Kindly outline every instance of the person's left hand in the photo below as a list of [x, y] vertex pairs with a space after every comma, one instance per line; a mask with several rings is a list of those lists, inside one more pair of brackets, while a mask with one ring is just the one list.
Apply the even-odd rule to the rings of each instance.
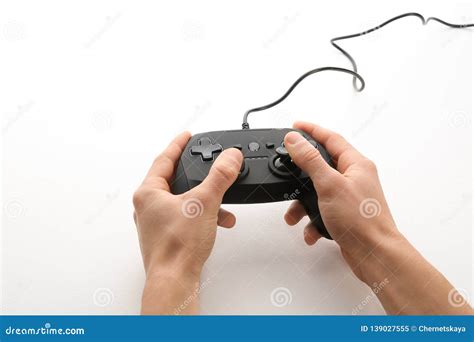
[[215, 241], [217, 225], [227, 228], [233, 227], [236, 221], [236, 216], [220, 207], [224, 194], [236, 179], [240, 169], [243, 157], [239, 150], [231, 148], [222, 152], [214, 163], [208, 175], [200, 185], [183, 194], [177, 195], [170, 194], [170, 186], [174, 176], [175, 167], [190, 137], [190, 132], [184, 132], [175, 138], [161, 155], [157, 157], [140, 187], [136, 190], [133, 199], [135, 209], [134, 218], [138, 232], [140, 245], [147, 278], [156, 273], [184, 271], [188, 274], [199, 276], [204, 263], [209, 257]]

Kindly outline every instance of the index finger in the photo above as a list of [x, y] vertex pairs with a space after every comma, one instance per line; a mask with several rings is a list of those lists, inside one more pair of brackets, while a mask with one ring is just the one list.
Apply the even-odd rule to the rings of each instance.
[[145, 178], [144, 183], [149, 183], [155, 187], [164, 190], [169, 191], [169, 184], [174, 173], [175, 167], [183, 151], [191, 136], [191, 134], [186, 131], [175, 137], [165, 150], [155, 159]]
[[343, 174], [349, 166], [363, 159], [365, 157], [340, 135], [332, 131], [317, 125], [307, 122], [295, 122], [293, 127], [304, 131], [311, 135], [316, 140], [323, 145], [336, 163], [338, 170]]

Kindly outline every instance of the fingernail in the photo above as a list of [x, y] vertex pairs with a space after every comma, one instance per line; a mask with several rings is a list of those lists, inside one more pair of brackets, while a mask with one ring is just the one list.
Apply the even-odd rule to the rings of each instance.
[[286, 142], [289, 144], [294, 145], [301, 141], [303, 139], [302, 135], [296, 132], [291, 132], [286, 135]]

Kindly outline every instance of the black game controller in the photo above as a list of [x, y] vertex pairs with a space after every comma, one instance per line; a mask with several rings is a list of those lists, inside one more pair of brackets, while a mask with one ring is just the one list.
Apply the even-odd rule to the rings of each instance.
[[276, 202], [286, 200], [300, 200], [311, 220], [322, 236], [331, 239], [320, 215], [317, 203], [317, 195], [310, 178], [293, 163], [283, 143], [284, 137], [288, 132], [296, 131], [303, 135], [321, 154], [328, 164], [334, 167], [330, 156], [323, 147], [302, 131], [291, 129], [250, 129], [248, 122], [248, 114], [269, 109], [283, 102], [303, 80], [311, 75], [322, 72], [331, 71], [341, 72], [352, 75], [354, 89], [359, 92], [365, 88], [365, 82], [362, 76], [357, 72], [357, 68], [354, 58], [337, 44], [336, 41], [355, 38], [377, 30], [392, 22], [407, 17], [418, 17], [425, 25], [431, 20], [453, 28], [461, 28], [474, 27], [474, 24], [451, 24], [435, 17], [425, 19], [421, 14], [410, 12], [394, 17], [374, 28], [359, 33], [333, 38], [330, 43], [348, 58], [352, 65], [352, 70], [344, 68], [330, 66], [313, 69], [300, 76], [280, 98], [266, 105], [247, 110], [243, 116], [242, 130], [219, 131], [203, 133], [194, 135], [188, 143], [179, 161], [175, 180], [172, 186], [172, 193], [177, 194], [185, 192], [201, 183], [207, 175], [213, 162], [219, 153], [227, 148], [234, 147], [242, 150], [244, 161], [237, 180], [228, 190], [224, 196], [223, 203], [232, 204]]
[[289, 132], [294, 131], [299, 132], [318, 150], [329, 165], [334, 166], [328, 153], [323, 147], [304, 132], [299, 130], [285, 128], [281, 129], [251, 129], [207, 132], [194, 135], [187, 144], [177, 166], [175, 179], [172, 185], [172, 193], [181, 194], [200, 184], [208, 174], [212, 165], [218, 154], [225, 149], [233, 147], [241, 150], [244, 158], [238, 178], [225, 194], [222, 203], [231, 204], [263, 203], [289, 200], [300, 200], [304, 207], [311, 221], [316, 227], [321, 235], [331, 240], [331, 238], [323, 223], [317, 203], [317, 196], [310, 177], [293, 163], [283, 143], [285, 135]]

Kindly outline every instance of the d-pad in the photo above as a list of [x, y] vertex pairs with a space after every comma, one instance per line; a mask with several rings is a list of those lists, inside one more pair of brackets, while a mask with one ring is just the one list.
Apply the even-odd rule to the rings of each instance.
[[198, 145], [192, 146], [191, 149], [191, 154], [194, 155], [201, 155], [202, 160], [205, 161], [212, 161], [213, 159], [213, 153], [220, 152], [223, 150], [222, 146], [219, 144], [212, 144], [211, 139], [208, 137], [204, 137], [198, 140]]

